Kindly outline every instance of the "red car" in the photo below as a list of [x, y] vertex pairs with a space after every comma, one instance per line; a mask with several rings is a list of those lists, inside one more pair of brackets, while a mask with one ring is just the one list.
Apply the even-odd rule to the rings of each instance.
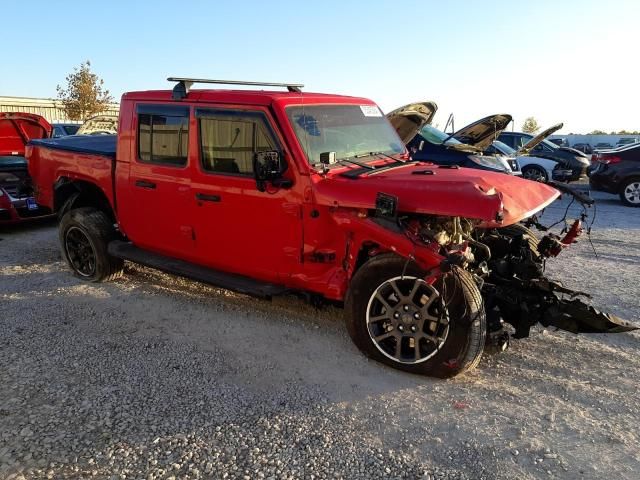
[[35, 199], [29, 195], [27, 163], [24, 156], [26, 144], [33, 139], [50, 138], [52, 131], [52, 126], [40, 115], [25, 113], [0, 113], [0, 225], [19, 222], [25, 220], [50, 215], [52, 210], [36, 203]]
[[32, 142], [27, 154], [39, 201], [61, 215], [59, 235], [65, 259], [77, 277], [93, 282], [117, 278], [125, 259], [262, 298], [293, 291], [303, 292], [310, 298], [344, 303], [348, 331], [359, 348], [373, 358], [403, 370], [442, 377], [456, 375], [477, 365], [488, 338], [505, 347], [503, 321], [515, 325], [517, 337], [524, 337], [536, 321], [573, 331], [621, 331], [634, 328], [613, 316], [601, 314], [579, 300], [562, 300], [563, 288], [542, 276], [544, 259], [555, 255], [581, 232], [578, 221], [564, 239], [548, 235], [541, 240], [519, 223], [555, 200], [561, 193], [551, 186], [497, 173], [442, 166], [411, 160], [403, 144], [425, 123], [424, 105], [408, 106], [388, 120], [373, 101], [363, 98], [301, 92], [299, 85], [285, 85], [288, 91], [223, 90], [189, 90], [192, 82], [225, 83], [220, 81], [173, 79], [178, 82], [173, 91], [130, 92], [122, 96], [118, 136], [73, 137]]

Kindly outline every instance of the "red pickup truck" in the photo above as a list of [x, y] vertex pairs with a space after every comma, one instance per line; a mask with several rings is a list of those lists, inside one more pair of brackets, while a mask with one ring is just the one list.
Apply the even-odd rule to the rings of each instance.
[[81, 279], [96, 282], [120, 276], [124, 259], [241, 292], [266, 298], [287, 292], [303, 292], [311, 299], [344, 303], [348, 331], [356, 344], [368, 356], [406, 371], [444, 377], [455, 375], [476, 366], [487, 341], [505, 348], [508, 339], [503, 322], [511, 323], [522, 338], [537, 321], [573, 331], [619, 331], [634, 328], [618, 318], [597, 312], [583, 302], [567, 302], [555, 294], [567, 291], [542, 275], [543, 259], [555, 255], [580, 232], [577, 224], [570, 239], [548, 235], [541, 240], [520, 223], [554, 201], [561, 193], [551, 186], [497, 173], [446, 167], [411, 160], [404, 145], [430, 117], [428, 103], [413, 104], [390, 113], [388, 120], [373, 101], [363, 98], [301, 92], [299, 85], [257, 84], [286, 87], [288, 91], [227, 90], [190, 90], [194, 82], [223, 83], [229, 82], [173, 78], [177, 83], [173, 90], [125, 93], [121, 101], [118, 136], [72, 137], [31, 142], [27, 155], [39, 202], [59, 213], [61, 250], [72, 271]]

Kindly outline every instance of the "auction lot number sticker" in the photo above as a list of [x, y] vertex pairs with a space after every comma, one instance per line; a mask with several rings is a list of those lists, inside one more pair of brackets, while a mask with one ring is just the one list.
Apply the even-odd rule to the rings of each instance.
[[381, 111], [380, 110], [377, 106], [367, 105], [360, 105], [360, 108], [362, 112], [365, 117], [381, 117], [382, 115]]

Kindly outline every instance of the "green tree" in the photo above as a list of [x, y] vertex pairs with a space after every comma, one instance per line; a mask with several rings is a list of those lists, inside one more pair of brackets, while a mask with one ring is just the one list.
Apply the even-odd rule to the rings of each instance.
[[522, 130], [523, 132], [532, 134], [538, 131], [540, 127], [539, 126], [537, 120], [533, 117], [527, 117], [523, 123], [522, 126]]
[[104, 89], [104, 81], [95, 74], [91, 72], [91, 66], [89, 61], [87, 60], [66, 77], [66, 87], [56, 86], [58, 97], [62, 102], [64, 111], [70, 120], [84, 120], [98, 113], [104, 112], [113, 100], [108, 90]]
[[588, 133], [590, 135], [606, 135], [606, 132], [605, 132], [601, 130], [596, 129]]

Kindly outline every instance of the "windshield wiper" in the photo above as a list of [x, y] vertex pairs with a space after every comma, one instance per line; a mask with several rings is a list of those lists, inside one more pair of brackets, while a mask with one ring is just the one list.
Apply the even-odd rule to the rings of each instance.
[[354, 158], [361, 158], [371, 156], [376, 156], [381, 155], [386, 157], [396, 162], [402, 163], [406, 163], [408, 161], [398, 159], [381, 151], [377, 151], [379, 152], [371, 152], [359, 154], [354, 156]]
[[[349, 163], [359, 166], [366, 169], [375, 170], [376, 167], [360, 162], [347, 158], [337, 159], [336, 163], [346, 162]], [[354, 158], [359, 158], [358, 156], [354, 156]]]

